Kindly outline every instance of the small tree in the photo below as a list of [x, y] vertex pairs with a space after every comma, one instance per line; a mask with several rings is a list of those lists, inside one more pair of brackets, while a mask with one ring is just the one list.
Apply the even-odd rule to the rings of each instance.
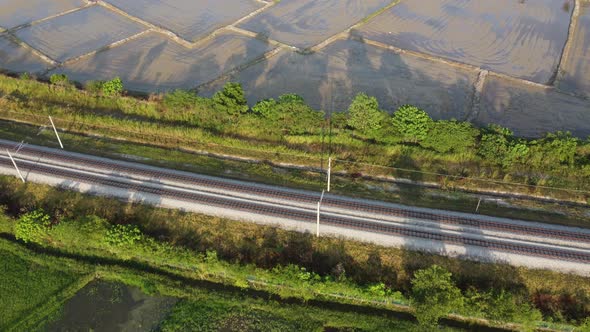
[[429, 115], [424, 111], [414, 106], [406, 105], [400, 107], [393, 115], [392, 120], [393, 128], [400, 139], [404, 142], [417, 143], [425, 139], [433, 122]]
[[454, 310], [458, 310], [462, 307], [463, 299], [461, 292], [455, 285], [451, 278], [452, 274], [440, 266], [434, 265], [429, 268], [417, 271], [414, 276], [411, 282], [412, 286], [411, 302], [415, 309], [415, 315], [420, 325], [427, 328], [431, 328], [436, 326], [440, 318], [446, 316]]
[[348, 118], [347, 125], [352, 128], [358, 131], [360, 134], [374, 138], [377, 131], [381, 129], [384, 116], [383, 112], [379, 108], [378, 100], [374, 97], [371, 97], [363, 93], [358, 93], [348, 108]]
[[224, 85], [223, 89], [215, 94], [212, 99], [217, 106], [219, 108], [225, 111], [231, 115], [235, 115], [242, 114], [247, 112], [249, 108], [242, 87], [239, 83], [229, 82]]
[[43, 210], [35, 210], [35, 211], [24, 214], [17, 221], [15, 228], [15, 237], [20, 240], [26, 243], [32, 242], [35, 243], [41, 243], [42, 239], [46, 234], [48, 229], [51, 225], [50, 216], [46, 214]]

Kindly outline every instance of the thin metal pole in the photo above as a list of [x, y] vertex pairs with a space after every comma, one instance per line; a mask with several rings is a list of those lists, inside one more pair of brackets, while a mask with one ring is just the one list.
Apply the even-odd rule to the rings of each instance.
[[322, 193], [320, 199], [317, 204], [317, 209], [316, 228], [316, 237], [319, 237], [320, 216], [320, 209], [321, 205], [324, 195], [324, 190], [322, 190]]
[[327, 192], [330, 192], [331, 184], [331, 171], [332, 159], [333, 158], [329, 157], [328, 162], [327, 180]]
[[50, 121], [53, 128], [56, 136], [61, 148], [64, 149], [64, 148], [59, 136], [53, 121], [50, 115], [49, 117]]
[[6, 151], [12, 162], [19, 176], [23, 183], [25, 183], [26, 182], [19, 169], [15, 161], [10, 153], [8, 149], [6, 149]]
[[316, 237], [319, 237], [319, 233], [320, 217], [320, 202], [318, 202], [317, 205], [317, 215], [316, 232]]
[[475, 212], [477, 213], [480, 206], [481, 200], [481, 196], [478, 201], [478, 202]]

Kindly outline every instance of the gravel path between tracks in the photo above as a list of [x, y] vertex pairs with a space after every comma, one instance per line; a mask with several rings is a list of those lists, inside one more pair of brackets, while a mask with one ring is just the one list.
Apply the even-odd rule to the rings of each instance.
[[[71, 161], [61, 162], [48, 153], [64, 153], [55, 149], [27, 146], [14, 155], [22, 166], [21, 172], [30, 181], [65, 187], [74, 190], [166, 207], [259, 223], [279, 225], [284, 228], [315, 233], [316, 227], [314, 216], [319, 193], [270, 186], [217, 178], [118, 161], [116, 165], [130, 168], [114, 173], [112, 169], [101, 169], [92, 164], [78, 165]], [[533, 246], [540, 250], [553, 249], [590, 255], [590, 230], [553, 225], [420, 208], [415, 208], [394, 204], [329, 195], [324, 200], [321, 217], [326, 220], [337, 219], [354, 220], [369, 224], [380, 224], [432, 234], [434, 238], [443, 235], [457, 235], [475, 241], [500, 241], [507, 244]], [[495, 262], [501, 262], [535, 268], [545, 268], [590, 276], [590, 263], [530, 256], [487, 248], [483, 246], [466, 245], [413, 237], [405, 237], [358, 229], [320, 224], [321, 235], [342, 236], [359, 240], [372, 242], [388, 246], [403, 247], [446, 255]], [[234, 202], [251, 202], [279, 211], [283, 209], [296, 211], [306, 217], [290, 219], [276, 213], [272, 215], [179, 199], [137, 190], [132, 185], [122, 188], [101, 184], [72, 180], [58, 176], [50, 176], [28, 171], [29, 163], [41, 166], [73, 171], [90, 176], [114, 179], [120, 182], [181, 192], [218, 197]], [[580, 235], [580, 240], [555, 237], [550, 233], [546, 237], [492, 228], [457, 225], [444, 220], [453, 217], [467, 219], [475, 219], [497, 223], [518, 225], [521, 230], [532, 229]], [[424, 218], [399, 217], [379, 210], [366, 210], [366, 207], [400, 209], [439, 215], [443, 219], [435, 220]], [[182, 179], [191, 178], [232, 185], [230, 190], [202, 184], [194, 185]], [[0, 170], [1, 174], [16, 175], [2, 148]], [[71, 153], [66, 154], [73, 158], [84, 158], [87, 162], [112, 163], [109, 159]], [[2, 147], [15, 142], [0, 141]], [[167, 176], [181, 176], [172, 180]], [[350, 202], [350, 209], [342, 205]], [[46, 155], [37, 154], [37, 149]], [[293, 199], [284, 199], [286, 194]], [[139, 171], [130, 171], [131, 167]]]

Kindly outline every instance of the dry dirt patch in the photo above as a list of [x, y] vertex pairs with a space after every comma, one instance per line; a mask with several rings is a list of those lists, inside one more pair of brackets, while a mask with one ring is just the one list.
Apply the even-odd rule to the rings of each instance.
[[498, 124], [514, 130], [517, 135], [531, 137], [537, 137], [556, 130], [569, 131], [580, 137], [590, 136], [590, 101], [560, 93], [554, 89], [525, 85], [515, 81], [500, 78], [494, 75], [489, 75], [486, 81], [481, 98], [481, 110], [474, 122], [480, 125], [486, 125], [492, 123]]
[[567, 59], [565, 59], [565, 65], [563, 68], [563, 75], [558, 84], [560, 89], [590, 98], [590, 2], [581, 2], [581, 9], [577, 24], [573, 34], [572, 46]]
[[137, 91], [166, 91], [179, 88], [187, 89], [211, 80], [241, 64], [255, 59], [274, 47], [259, 40], [232, 33], [223, 33], [206, 42], [197, 49], [188, 49], [156, 32], [149, 32], [144, 35], [121, 45], [68, 64], [52, 72], [66, 73], [69, 77], [76, 81], [85, 82], [90, 80], [111, 79], [116, 76], [121, 77], [127, 89]]
[[[333, 108], [338, 111], [346, 109], [355, 95], [361, 91], [377, 97], [382, 107], [391, 110], [405, 104], [414, 104], [425, 109], [436, 118], [464, 118], [470, 107], [472, 85], [476, 77], [477, 73], [405, 55], [401, 55], [353, 40], [339, 40], [314, 54], [304, 55], [286, 50], [267, 60], [248, 68], [229, 79], [242, 83], [251, 104], [265, 98], [275, 98], [284, 93], [295, 93], [300, 95], [314, 108], [329, 110]], [[204, 88], [202, 93], [207, 96], [219, 89], [224, 82]]]
[[32, 73], [41, 71], [47, 68], [48, 64], [40, 58], [36, 56], [29, 50], [21, 46], [4, 36], [0, 36], [0, 70], [4, 70], [10, 72], [28, 72]]
[[101, 6], [93, 6], [88, 8], [40, 23], [17, 31], [16, 36], [55, 60], [62, 61], [85, 54], [115, 42], [129, 37], [147, 29], [145, 26], [136, 23]]
[[53, 0], [49, 1], [45, 0], [0, 0], [0, 26], [7, 29], [10, 28], [58, 14], [65, 11], [71, 10], [84, 5], [84, 1], [80, 0]]
[[265, 35], [271, 38], [299, 48], [307, 48], [319, 43], [333, 35], [345, 30], [359, 21], [391, 3], [393, 0], [282, 0], [278, 4], [239, 25], [241, 28]]
[[398, 47], [442, 57], [471, 65], [544, 84], [549, 82], [556, 69], [567, 38], [570, 17], [573, 9], [573, 0], [528, 0], [524, 1], [514, 0], [476, 1], [468, 0], [404, 0], [359, 29], [365, 37]]
[[127, 12], [132, 15], [158, 26], [172, 31], [181, 37], [188, 40], [193, 41], [204, 37], [211, 32], [217, 29], [230, 24], [258, 9], [262, 7], [262, 3], [252, 0], [135, 0], [105, 0], [109, 3]]

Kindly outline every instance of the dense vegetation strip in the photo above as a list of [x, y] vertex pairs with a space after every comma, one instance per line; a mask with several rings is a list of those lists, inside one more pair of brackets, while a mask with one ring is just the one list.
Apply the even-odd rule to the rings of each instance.
[[0, 183], [0, 200], [9, 216], [0, 223], [0, 231], [28, 243], [32, 243], [70, 255], [90, 257], [104, 265], [123, 260], [150, 271], [181, 277], [185, 280], [198, 280], [231, 285], [239, 289], [258, 289], [285, 298], [297, 298], [309, 301], [331, 301], [360, 304], [397, 310], [410, 307], [423, 326], [432, 326], [449, 314], [485, 318], [496, 324], [519, 323], [522, 330], [529, 330], [544, 319], [546, 323], [583, 324], [590, 313], [590, 281], [583, 277], [495, 264], [486, 264], [332, 238], [316, 239], [310, 235], [200, 215], [124, 203], [113, 199], [91, 197], [42, 185], [20, 183], [15, 179], [3, 177]]
[[[254, 294], [226, 287], [211, 287], [149, 272], [133, 266], [126, 266], [123, 260], [120, 265], [96, 265], [96, 261], [88, 263], [80, 259], [61, 257], [55, 252], [46, 252], [40, 247], [29, 248], [11, 241], [0, 239], [0, 250], [10, 252], [16, 257], [33, 265], [56, 269], [66, 274], [81, 270], [93, 275], [103, 283], [110, 283], [115, 287], [121, 284], [139, 288], [148, 295], [173, 297], [181, 299], [169, 315], [159, 326], [159, 331], [204, 331], [237, 330], [246, 332], [255, 331], [352, 331], [409, 331], [418, 330], [415, 323], [408, 319], [382, 310], [367, 311], [355, 306], [298, 303], [293, 301], [288, 302], [266, 296], [261, 292]], [[38, 325], [35, 318], [28, 328], [19, 330], [44, 330], [44, 323], [55, 327], [55, 321], [60, 319], [60, 308], [54, 308], [56, 312], [48, 313], [48, 317]], [[9, 282], [22, 278], [25, 274], [13, 274]], [[456, 331], [456, 329], [444, 328], [443, 331]]]
[[[424, 111], [412, 106], [403, 106], [390, 114], [380, 108], [375, 98], [362, 94], [356, 96], [347, 110], [327, 113], [311, 109], [298, 95], [286, 94], [277, 99], [262, 100], [250, 108], [239, 84], [229, 83], [211, 98], [203, 98], [192, 92], [179, 90], [163, 95], [152, 95], [147, 100], [121, 96], [123, 89], [120, 80], [88, 83], [85, 90], [78, 90], [63, 76], [52, 76], [50, 84], [40, 83], [25, 75], [19, 79], [0, 75], [0, 117], [39, 124], [46, 124], [46, 115], [54, 115], [57, 125], [71, 131], [102, 135], [170, 147], [179, 147], [285, 163], [318, 166], [329, 152], [335, 159], [335, 171], [344, 171], [354, 176], [367, 175], [384, 175], [410, 178], [415, 180], [498, 189], [508, 182], [524, 185], [511, 187], [512, 191], [545, 195], [585, 202], [590, 196], [590, 142], [564, 132], [550, 133], [541, 138], [529, 139], [515, 137], [510, 130], [492, 125], [485, 128], [476, 128], [466, 122], [451, 120], [433, 120]], [[500, 184], [484, 180], [500, 180]]]

